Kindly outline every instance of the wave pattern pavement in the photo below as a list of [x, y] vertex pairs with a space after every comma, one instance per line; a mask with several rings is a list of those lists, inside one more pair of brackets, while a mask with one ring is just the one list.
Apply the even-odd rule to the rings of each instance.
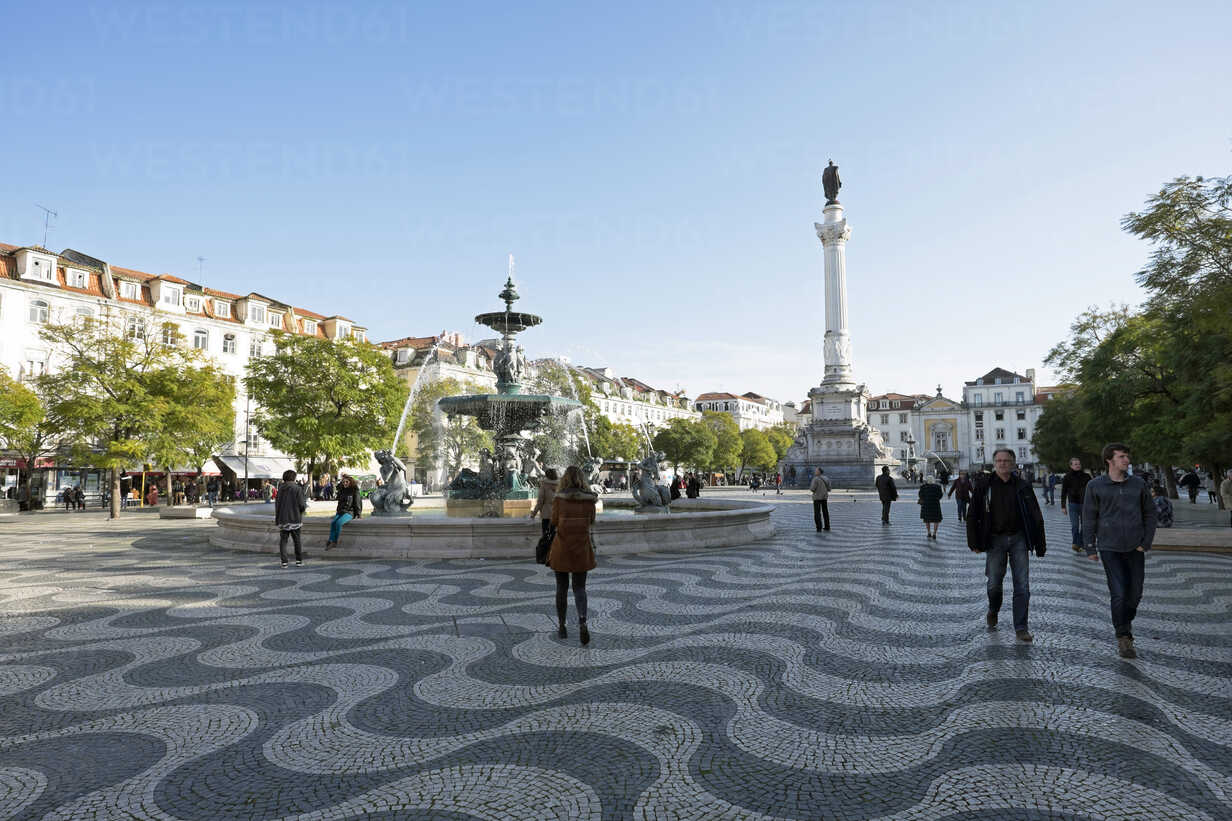
[[591, 646], [555, 638], [551, 574], [531, 561], [363, 562], [326, 560], [310, 546], [306, 567], [281, 571], [269, 557], [213, 551], [205, 544], [210, 523], [127, 517], [117, 526], [93, 514], [23, 517], [0, 524], [0, 818], [300, 819], [383, 818], [502, 819], [936, 819], [941, 818], [1232, 819], [1232, 558], [1174, 552], [1149, 556], [1145, 597], [1135, 627], [1140, 659], [1116, 657], [1102, 569], [1068, 550], [1068, 522], [1046, 507], [1052, 550], [1031, 564], [1033, 645], [1017, 643], [1009, 626], [1010, 581], [1000, 630], [986, 629], [982, 561], [968, 552], [950, 504], [937, 542], [926, 541], [913, 504], [896, 504], [894, 525], [882, 527], [876, 502], [832, 498], [833, 531], [815, 534], [805, 495], [789, 493], [773, 499], [778, 535], [771, 541], [729, 549], [604, 559], [589, 580]]

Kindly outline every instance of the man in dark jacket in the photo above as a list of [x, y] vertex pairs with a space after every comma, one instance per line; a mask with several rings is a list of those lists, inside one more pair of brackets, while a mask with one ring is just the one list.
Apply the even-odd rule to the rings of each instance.
[[1003, 583], [1008, 560], [1013, 580], [1013, 597], [1012, 608], [1016, 637], [1023, 642], [1033, 642], [1033, 635], [1028, 631], [1029, 585], [1029, 551], [1042, 558], [1045, 552], [1045, 534], [1042, 514], [1031, 485], [1014, 471], [1016, 457], [1011, 449], [1003, 448], [994, 452], [994, 474], [980, 479], [974, 485], [972, 503], [967, 514], [967, 538], [969, 548], [974, 552], [985, 553], [988, 605], [986, 620], [989, 629], [995, 628], [1003, 598]]
[[1081, 460], [1077, 457], [1072, 457], [1069, 462], [1070, 469], [1063, 478], [1062, 487], [1061, 512], [1068, 513], [1070, 519], [1072, 536], [1072, 549], [1076, 552], [1081, 552], [1083, 543], [1082, 519], [1083, 501], [1087, 484], [1091, 479], [1090, 475], [1083, 470]]
[[308, 505], [301, 486], [295, 482], [296, 474], [295, 470], [286, 470], [282, 476], [282, 482], [278, 489], [275, 506], [275, 517], [279, 532], [279, 549], [282, 569], [289, 565], [285, 546], [289, 537], [293, 539], [297, 566], [302, 566], [303, 560], [301, 538], [302, 516]]
[[890, 474], [889, 466], [883, 466], [881, 473], [877, 478], [875, 483], [882, 506], [882, 524], [889, 524], [890, 504], [898, 499], [896, 486]]
[[1157, 525], [1155, 508], [1143, 479], [1127, 474], [1130, 462], [1128, 445], [1113, 442], [1103, 449], [1102, 456], [1108, 468], [1107, 474], [1094, 479], [1087, 485], [1083, 507], [1083, 528], [1088, 559], [1102, 560], [1110, 593], [1112, 619], [1121, 658], [1136, 658], [1131, 625], [1141, 598], [1144, 581], [1145, 553], [1151, 549]]
[[966, 470], [960, 470], [958, 477], [949, 489], [947, 496], [954, 496], [957, 504], [957, 516], [959, 521], [965, 521], [973, 485]]

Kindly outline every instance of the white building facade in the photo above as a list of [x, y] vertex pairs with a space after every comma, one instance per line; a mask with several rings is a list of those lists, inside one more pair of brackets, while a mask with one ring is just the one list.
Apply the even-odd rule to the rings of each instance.
[[[255, 292], [243, 295], [216, 290], [170, 275], [155, 275], [110, 264], [69, 249], [58, 254], [45, 249], [0, 244], [0, 365], [15, 377], [26, 381], [57, 368], [56, 358], [38, 333], [48, 323], [64, 324], [84, 317], [110, 322], [130, 335], [161, 334], [164, 323], [175, 324], [186, 343], [204, 352], [219, 368], [236, 379], [234, 439], [217, 457], [226, 469], [242, 471], [245, 459], [251, 468], [258, 459], [264, 468], [250, 471], [249, 478], [260, 478], [276, 469], [291, 466], [289, 460], [257, 435], [249, 420], [252, 410], [242, 384], [250, 357], [272, 352], [271, 332], [280, 331], [324, 338], [365, 337], [366, 329], [341, 316], [325, 316]], [[65, 481], [75, 484], [74, 474], [89, 480], [88, 495], [98, 494], [97, 477], [91, 479], [83, 468], [58, 464], [41, 477], [45, 498], [52, 498]], [[0, 466], [14, 470], [11, 458]]]
[[971, 434], [967, 447], [967, 456], [973, 466], [991, 464], [995, 450], [1008, 447], [1015, 453], [1017, 464], [1024, 469], [1033, 470], [1037, 460], [1031, 445], [1035, 425], [1043, 409], [1036, 400], [1035, 370], [1030, 368], [1022, 375], [997, 367], [979, 378], [964, 383], [963, 400], [967, 410]]
[[753, 392], [748, 392], [739, 396], [725, 392], [708, 392], [699, 395], [694, 401], [693, 407], [699, 412], [708, 411], [724, 412], [732, 416], [740, 430], [753, 429], [764, 430], [783, 424], [784, 420], [783, 406], [780, 402]]

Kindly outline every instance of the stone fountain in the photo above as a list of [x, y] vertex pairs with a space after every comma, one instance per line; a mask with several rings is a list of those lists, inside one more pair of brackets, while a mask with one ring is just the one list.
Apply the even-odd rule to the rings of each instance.
[[505, 303], [505, 310], [476, 315], [475, 321], [501, 334], [501, 346], [492, 366], [497, 378], [496, 393], [444, 397], [437, 403], [446, 416], [473, 416], [481, 428], [493, 432], [495, 453], [485, 451], [481, 456], [479, 471], [463, 468], [450, 484], [446, 493], [446, 512], [451, 517], [506, 517], [527, 516], [533, 507], [537, 489], [534, 484], [538, 467], [530, 436], [548, 415], [565, 414], [582, 406], [578, 400], [562, 397], [523, 393], [523, 379], [527, 374], [527, 363], [522, 348], [515, 342], [516, 334], [542, 323], [540, 316], [513, 310], [513, 305], [519, 298], [511, 273], [498, 297]]

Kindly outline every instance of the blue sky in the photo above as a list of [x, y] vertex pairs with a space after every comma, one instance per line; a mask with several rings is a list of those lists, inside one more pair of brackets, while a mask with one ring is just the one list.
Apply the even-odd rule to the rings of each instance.
[[1175, 175], [1227, 175], [1232, 157], [1232, 84], [1226, 56], [1232, 13], [1226, 3], [822, 3], [782, 2], [339, 4], [75, 4], [8, 6], [9, 44], [0, 56], [0, 101], [10, 118], [0, 137], [0, 242], [40, 243], [43, 204], [58, 211], [47, 245], [74, 248], [124, 266], [194, 278], [202, 255], [205, 285], [238, 292], [257, 291], [366, 324], [375, 340], [458, 329], [473, 339], [486, 334], [472, 316], [496, 307], [508, 252], [516, 255], [523, 308], [546, 318], [522, 337], [530, 356], [562, 355], [671, 389], [749, 391], [797, 401], [822, 377], [823, 258], [812, 227], [824, 204], [819, 175], [829, 157], [841, 166], [849, 222], [848, 287], [856, 373], [874, 391], [961, 393], [961, 383], [994, 367], [1035, 368], [1087, 305], [1141, 300], [1132, 278], [1150, 249], [1120, 231], [1119, 220]]

